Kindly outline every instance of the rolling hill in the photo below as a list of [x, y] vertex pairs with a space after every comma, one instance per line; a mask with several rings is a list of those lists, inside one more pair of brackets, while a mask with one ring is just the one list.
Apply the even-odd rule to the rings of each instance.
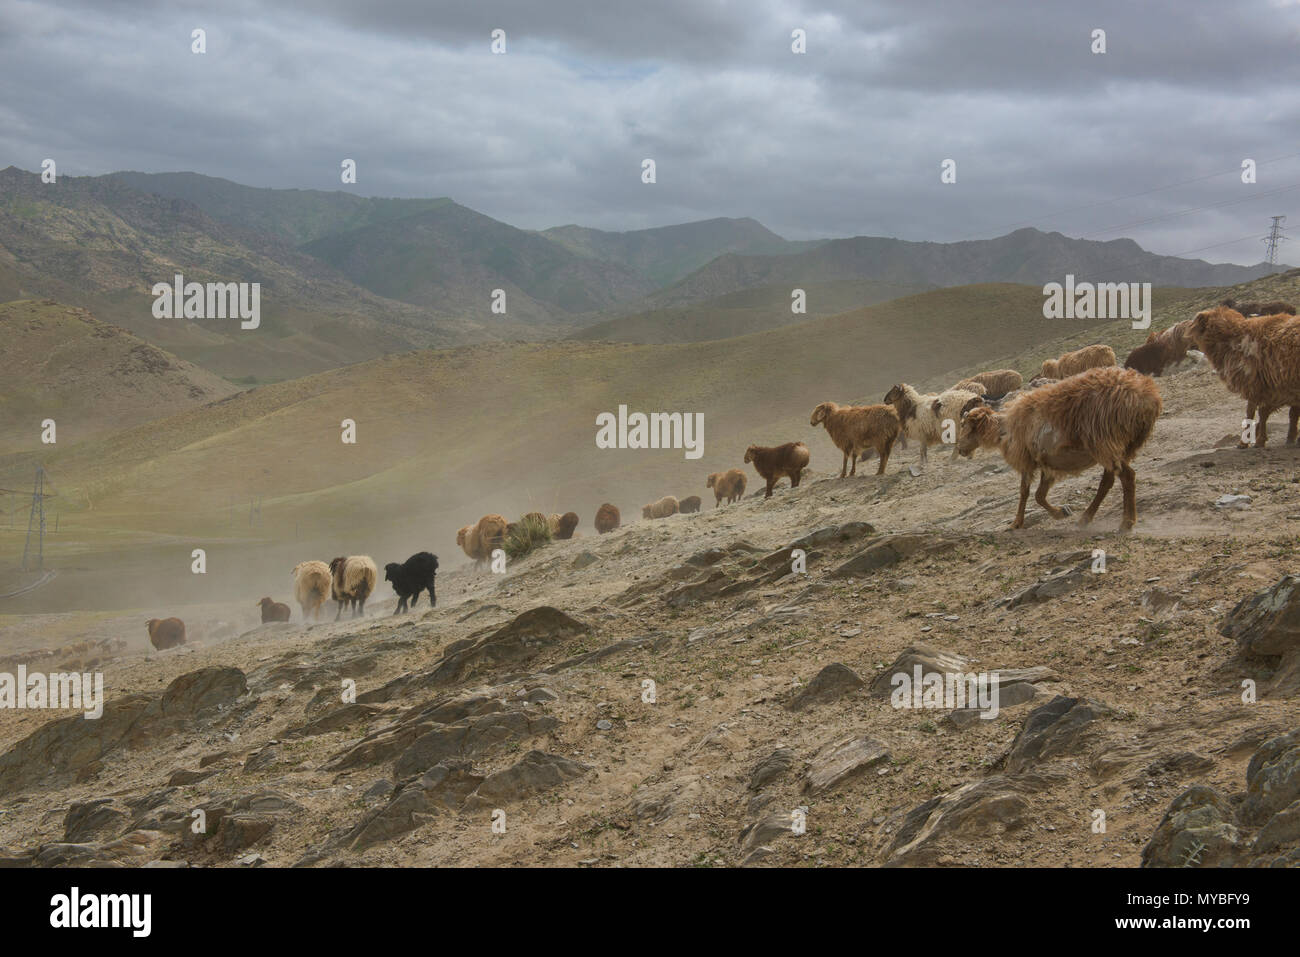
[[0, 453], [40, 448], [40, 422], [48, 417], [56, 421], [58, 441], [69, 445], [226, 397], [238, 391], [231, 383], [143, 341], [120, 328], [97, 320], [84, 310], [50, 301], [25, 300], [0, 304], [0, 339], [3, 343], [4, 374], [0, 379]]
[[866, 280], [805, 284], [807, 313], [797, 314], [791, 312], [791, 288], [784, 286], [756, 287], [687, 305], [663, 308], [610, 319], [590, 325], [570, 335], [570, 339], [648, 343], [697, 342], [735, 337], [796, 324], [816, 318], [830, 316], [925, 291], [925, 287]]
[[1025, 228], [995, 239], [948, 243], [920, 243], [880, 237], [858, 237], [832, 240], [796, 254], [773, 256], [724, 255], [651, 298], [659, 308], [696, 302], [754, 287], [775, 285], [798, 286], [808, 283], [853, 280], [869, 280], [928, 286], [953, 286], [990, 282], [1043, 284], [1073, 274], [1078, 280], [1099, 281], [1150, 282], [1158, 286], [1210, 287], [1246, 282], [1276, 271], [1265, 264], [1248, 267], [1161, 256], [1147, 252], [1130, 239], [1096, 242]]

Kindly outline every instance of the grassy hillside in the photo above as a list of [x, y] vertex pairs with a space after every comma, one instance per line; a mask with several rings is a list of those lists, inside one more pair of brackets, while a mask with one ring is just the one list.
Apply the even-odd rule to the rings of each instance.
[[791, 313], [791, 288], [786, 286], [768, 286], [749, 289], [693, 304], [653, 310], [615, 318], [591, 325], [571, 335], [572, 339], [649, 343], [698, 342], [736, 337], [829, 316], [923, 292], [924, 287], [874, 281], [842, 281], [802, 285], [807, 297], [807, 314]]
[[95, 319], [88, 312], [51, 301], [25, 300], [0, 304], [0, 339], [4, 344], [4, 375], [0, 377], [0, 452], [40, 448], [40, 422], [48, 417], [56, 420], [58, 442], [69, 445], [231, 395], [238, 390], [228, 382], [145, 342], [122, 329]]

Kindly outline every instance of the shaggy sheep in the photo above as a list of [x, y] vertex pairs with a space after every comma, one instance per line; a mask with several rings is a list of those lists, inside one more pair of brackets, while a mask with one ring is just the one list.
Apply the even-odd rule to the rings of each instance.
[[293, 570], [295, 585], [295, 600], [301, 605], [304, 622], [318, 617], [324, 602], [331, 595], [332, 585], [332, 577], [329, 566], [324, 561], [305, 561], [296, 565]]
[[580, 519], [577, 513], [570, 511], [560, 516], [557, 529], [554, 534], [557, 539], [564, 540], [572, 539], [574, 531], [579, 523]]
[[921, 449], [920, 468], [925, 469], [928, 459], [928, 446], [943, 443], [944, 422], [951, 421], [954, 435], [964, 409], [973, 404], [977, 404], [983, 400], [973, 393], [952, 389], [940, 394], [920, 394], [910, 384], [900, 383], [891, 388], [884, 398], [885, 403], [893, 406], [898, 414], [903, 436], [918, 441]]
[[958, 439], [957, 450], [969, 458], [977, 448], [998, 448], [1006, 461], [1021, 474], [1019, 505], [1012, 528], [1022, 528], [1030, 486], [1037, 471], [1042, 476], [1034, 499], [1055, 518], [1066, 517], [1070, 510], [1049, 504], [1046, 494], [1058, 478], [1077, 474], [1098, 463], [1103, 470], [1096, 495], [1080, 520], [1081, 526], [1090, 523], [1118, 475], [1123, 491], [1123, 517], [1120, 530], [1129, 530], [1136, 524], [1135, 472], [1129, 464], [1150, 435], [1163, 407], [1160, 394], [1152, 379], [1134, 371], [1111, 367], [1092, 369], [1021, 396], [1002, 413], [987, 407], [975, 407], [964, 417]]
[[1263, 303], [1257, 302], [1252, 302], [1237, 304], [1232, 298], [1224, 300], [1221, 305], [1240, 313], [1245, 317], [1274, 315], [1279, 314], [1297, 315], [1297, 311], [1295, 306], [1282, 301], [1275, 301]]
[[185, 643], [186, 637], [185, 625], [181, 619], [173, 617], [163, 619], [151, 619], [146, 622], [151, 645], [157, 650], [163, 650], [178, 646]]
[[752, 445], [748, 447], [743, 460], [745, 464], [753, 464], [758, 474], [766, 480], [765, 499], [770, 498], [776, 482], [782, 477], [790, 478], [792, 488], [797, 488], [800, 482], [802, 471], [810, 462], [810, 452], [803, 442], [793, 442], [774, 447], [763, 447]]
[[742, 498], [747, 485], [747, 477], [742, 470], [733, 468], [725, 472], [712, 473], [707, 477], [706, 487], [715, 490], [715, 508], [719, 507], [725, 497], [729, 504]]
[[663, 518], [679, 513], [679, 502], [674, 496], [666, 496], [657, 501], [643, 506], [642, 511], [643, 519], [652, 519]]
[[[891, 451], [901, 429], [898, 413], [892, 405], [842, 406], [830, 401], [818, 405], [811, 414], [810, 425], [822, 424], [843, 456], [841, 479], [847, 474], [855, 475], [858, 454], [872, 448], [880, 458], [877, 474], [883, 474]], [[848, 470], [852, 459], [852, 471]]]
[[967, 378], [956, 383], [950, 388], [969, 392], [982, 397], [987, 396], [987, 388], [981, 383], [972, 378]]
[[681, 499], [679, 503], [680, 511], [682, 514], [695, 513], [701, 511], [702, 503], [700, 496], [693, 495]]
[[1124, 366], [1157, 378], [1167, 369], [1182, 361], [1186, 356], [1191, 343], [1188, 335], [1192, 320], [1185, 320], [1160, 331], [1152, 330], [1144, 343], [1133, 350], [1126, 359]]
[[352, 608], [352, 617], [364, 616], [364, 607], [366, 599], [373, 593], [377, 580], [377, 569], [373, 560], [368, 556], [335, 557], [329, 565], [332, 576], [332, 597], [338, 604], [335, 621], [338, 621], [345, 604]]
[[261, 610], [261, 623], [276, 622], [289, 622], [291, 615], [291, 610], [287, 604], [274, 602], [270, 597], [264, 597], [256, 604]]
[[422, 551], [411, 556], [403, 563], [388, 563], [385, 567], [385, 580], [392, 582], [394, 590], [399, 599], [394, 615], [401, 613], [409, 608], [413, 610], [418, 602], [421, 591], [427, 590], [431, 607], [436, 607], [435, 578], [438, 565], [438, 558], [430, 552]]
[[552, 539], [558, 537], [560, 522], [562, 516], [558, 513], [552, 513], [547, 516], [547, 523]]
[[613, 504], [603, 503], [598, 509], [594, 520], [594, 524], [599, 534], [611, 532], [620, 526], [620, 512]]
[[[458, 532], [457, 541], [467, 556], [474, 560], [475, 569], [489, 560], [493, 551], [501, 547], [512, 526], [504, 517], [494, 512], [482, 517], [475, 525], [462, 527]], [[547, 521], [542, 516], [541, 521]]]
[[959, 384], [953, 388], [960, 388], [983, 395], [986, 401], [995, 402], [1022, 387], [1023, 379], [1020, 373], [1015, 370], [1006, 369], [978, 373], [964, 382], [978, 383], [984, 387], [984, 392], [980, 393], [975, 390]]
[[1112, 348], [1107, 345], [1095, 344], [1062, 355], [1056, 359], [1043, 360], [1040, 374], [1046, 378], [1061, 380], [1092, 368], [1112, 366], [1117, 365], [1116, 357]]
[[1192, 322], [1190, 337], [1206, 355], [1229, 390], [1248, 401], [1247, 417], [1252, 419], [1257, 408], [1260, 419], [1255, 434], [1255, 447], [1264, 448], [1267, 440], [1267, 418], [1280, 407], [1290, 406], [1290, 420], [1286, 442], [1293, 445], [1297, 439], [1297, 423], [1300, 418], [1300, 321], [1285, 313], [1247, 318], [1225, 306], [1199, 312]]

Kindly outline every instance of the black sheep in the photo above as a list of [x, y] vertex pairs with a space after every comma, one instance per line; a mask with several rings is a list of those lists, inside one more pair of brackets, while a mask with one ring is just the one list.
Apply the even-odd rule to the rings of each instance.
[[410, 610], [415, 608], [421, 591], [427, 589], [431, 607], [436, 607], [435, 578], [438, 562], [437, 557], [428, 551], [415, 553], [403, 563], [388, 563], [385, 567], [386, 572], [385, 579], [393, 583], [394, 590], [400, 598], [394, 615], [407, 610], [408, 598]]

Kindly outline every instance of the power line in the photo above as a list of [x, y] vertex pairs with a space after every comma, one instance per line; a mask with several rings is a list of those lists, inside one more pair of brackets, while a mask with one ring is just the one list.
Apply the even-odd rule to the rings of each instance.
[[1206, 205], [1184, 209], [1139, 220], [1083, 234], [1079, 238], [1086, 238], [1103, 234], [1127, 229], [1137, 226], [1185, 215], [1189, 213], [1224, 207], [1254, 200], [1300, 188], [1300, 182], [1258, 193], [1253, 195]]
[[1278, 247], [1287, 240], [1282, 234], [1282, 223], [1287, 218], [1283, 215], [1274, 215], [1272, 219], [1272, 223], [1269, 234], [1263, 241], [1267, 243], [1266, 252], [1266, 262], [1272, 266], [1276, 266]]

